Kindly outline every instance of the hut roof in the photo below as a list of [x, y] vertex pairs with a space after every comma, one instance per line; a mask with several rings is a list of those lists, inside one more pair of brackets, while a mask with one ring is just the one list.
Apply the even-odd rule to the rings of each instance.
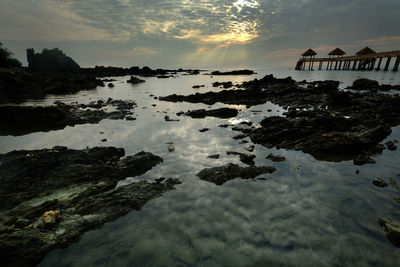
[[376, 53], [375, 51], [368, 47], [366, 47], [356, 53], [356, 55], [361, 55], [372, 54]]
[[303, 56], [314, 56], [318, 54], [313, 50], [311, 48], [309, 49], [305, 52], [301, 55]]
[[346, 54], [344, 51], [339, 48], [337, 48], [335, 49], [328, 54], [329, 55], [342, 55]]

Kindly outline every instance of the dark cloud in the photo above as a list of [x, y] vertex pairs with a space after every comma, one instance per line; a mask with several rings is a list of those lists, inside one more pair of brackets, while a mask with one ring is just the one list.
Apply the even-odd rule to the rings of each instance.
[[[339, 45], [359, 45], [364, 40], [373, 40], [385, 37], [388, 41], [399, 35], [396, 25], [400, 11], [400, 2], [396, 0], [373, 1], [369, 0], [284, 0], [199, 0], [195, 1], [183, 0], [91, 0], [85, 1], [73, 0], [69, 1], [55, 0], [2, 0], [0, 11], [0, 40], [13, 46], [19, 58], [25, 57], [20, 52], [22, 46], [28, 47], [39, 43], [47, 47], [57, 45], [71, 51], [81, 58], [82, 54], [78, 49], [86, 50], [81, 46], [90, 44], [92, 51], [99, 51], [99, 62], [109, 61], [109, 64], [129, 64], [126, 56], [131, 51], [156, 51], [134, 57], [139, 63], [146, 62], [155, 63], [167, 53], [175, 56], [169, 60], [184, 61], [192, 56], [195, 63], [197, 58], [204, 58], [206, 53], [212, 59], [212, 53], [227, 53], [252, 55], [259, 54], [254, 58], [248, 57], [247, 62], [256, 64], [263, 56], [276, 50]], [[224, 59], [230, 64], [240, 58], [232, 56]], [[84, 57], [83, 64], [92, 64], [95, 60]], [[112, 59], [100, 54], [113, 54]], [[376, 42], [378, 51], [383, 42]], [[398, 49], [396, 41], [391, 49]], [[169, 62], [158, 61], [162, 66]], [[391, 45], [386, 43], [385, 48]]]

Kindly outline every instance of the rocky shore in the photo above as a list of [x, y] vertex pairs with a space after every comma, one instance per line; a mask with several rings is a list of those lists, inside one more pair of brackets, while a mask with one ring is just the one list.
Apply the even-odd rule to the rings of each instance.
[[94, 89], [99, 86], [104, 86], [103, 81], [92, 76], [78, 73], [45, 73], [35, 72], [21, 68], [13, 68], [9, 69], [0, 69], [0, 104], [14, 102], [22, 102], [28, 99], [37, 99], [42, 98], [49, 94], [68, 94], [75, 93], [82, 90], [89, 90]]
[[175, 185], [181, 183], [176, 179], [169, 179], [161, 178], [151, 182], [139, 180], [123, 186], [117, 186], [118, 181], [130, 177], [141, 175], [163, 161], [160, 157], [147, 152], [140, 152], [132, 156], [125, 156], [123, 148], [107, 147], [99, 147], [81, 150], [74, 150], [63, 147], [56, 147], [48, 149], [29, 151], [15, 151], [0, 155], [0, 254], [8, 256], [2, 258], [2, 266], [36, 266], [47, 253], [52, 249], [65, 247], [74, 242], [78, 241], [80, 236], [85, 232], [101, 226], [106, 222], [115, 220], [133, 210], [138, 210], [148, 201], [174, 188]]
[[[39, 131], [47, 131], [61, 129], [78, 124], [92, 123], [97, 123], [104, 119], [123, 119], [128, 115], [132, 114], [132, 110], [137, 104], [132, 101], [126, 101], [109, 99], [106, 102], [101, 100], [87, 104], [65, 104], [61, 102], [57, 102], [52, 106], [0, 106], [0, 135], [12, 135], [17, 136]], [[102, 108], [107, 106], [114, 107], [117, 111], [105, 112]]]
[[391, 132], [392, 127], [400, 124], [400, 99], [399, 95], [387, 95], [378, 93], [374, 91], [368, 91], [364, 93], [354, 93], [337, 89], [340, 82], [332, 81], [322, 81], [305, 84], [298, 83], [289, 77], [284, 79], [278, 79], [268, 74], [264, 78], [245, 82], [239, 86], [242, 90], [224, 90], [217, 92], [198, 93], [186, 96], [173, 94], [159, 99], [165, 101], [179, 102], [204, 103], [210, 105], [219, 102], [227, 104], [240, 104], [250, 106], [266, 103], [268, 101], [281, 106], [287, 110], [284, 117], [268, 117], [261, 121], [259, 128], [253, 127], [244, 129], [241, 131], [255, 143], [270, 147], [300, 150], [311, 155], [320, 160], [332, 161], [353, 160], [355, 164], [373, 163], [372, 155], [381, 153], [384, 147], [381, 143]]

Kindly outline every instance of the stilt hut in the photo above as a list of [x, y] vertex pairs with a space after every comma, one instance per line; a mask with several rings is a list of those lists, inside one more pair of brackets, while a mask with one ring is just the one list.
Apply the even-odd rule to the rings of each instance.
[[311, 48], [309, 49], [302, 54], [303, 58], [311, 58], [316, 57], [314, 56], [318, 54], [313, 50]]
[[[309, 49], [302, 54], [303, 60], [308, 59], [312, 59], [318, 54], [315, 51], [310, 48], [311, 49]], [[313, 70], [313, 62], [314, 64], [313, 60], [310, 60], [309, 63], [308, 69], [311, 70]], [[305, 64], [301, 63], [302, 66], [300, 67], [304, 70], [306, 68]]]
[[366, 47], [362, 49], [355, 54], [358, 55], [362, 55], [373, 54], [377, 53], [375, 51], [368, 47]]
[[329, 58], [331, 57], [335, 57], [335, 56], [339, 57], [344, 55], [347, 53], [345, 52], [341, 49], [339, 48], [337, 48], [335, 49], [328, 54]]
[[[328, 54], [329, 58], [332, 58], [337, 57], [337, 58], [341, 57], [345, 54], [347, 54], [344, 51], [339, 48], [336, 48]], [[339, 67], [339, 69], [341, 69], [342, 65], [342, 61], [335, 61], [335, 65], [334, 69], [336, 70]], [[330, 61], [332, 62], [328, 62], [327, 69], [332, 69], [332, 66], [334, 61]], [[321, 64], [320, 68], [320, 70], [322, 66]], [[329, 67], [329, 63], [331, 63], [330, 65]], [[339, 66], [338, 67], [338, 62], [339, 64]]]

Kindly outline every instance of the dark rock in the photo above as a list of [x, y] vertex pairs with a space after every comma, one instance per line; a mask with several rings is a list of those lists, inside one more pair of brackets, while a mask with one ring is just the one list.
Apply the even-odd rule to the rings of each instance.
[[28, 69], [38, 72], [79, 72], [81, 68], [74, 60], [67, 56], [60, 50], [58, 48], [50, 49], [45, 49], [40, 53], [35, 53], [33, 48], [27, 49]]
[[226, 182], [233, 179], [239, 177], [243, 179], [247, 179], [254, 178], [260, 174], [271, 173], [275, 171], [275, 167], [269, 166], [257, 167], [253, 166], [247, 167], [241, 167], [235, 164], [229, 163], [224, 166], [204, 169], [196, 174], [200, 179], [214, 183], [217, 185], [221, 185]]
[[217, 159], [221, 158], [220, 157], [220, 155], [219, 154], [215, 154], [213, 155], [209, 155], [208, 158]]
[[367, 90], [376, 89], [379, 87], [379, 83], [377, 81], [364, 78], [360, 78], [360, 79], [355, 80], [352, 85], [351, 89], [360, 90]]
[[250, 152], [253, 152], [255, 147], [254, 145], [248, 145], [244, 147], [244, 149]]
[[[106, 222], [112, 221], [134, 210], [138, 210], [148, 201], [173, 188], [179, 181], [175, 179], [154, 182], [140, 181], [116, 188], [117, 182], [128, 177], [141, 175], [163, 160], [151, 153], [143, 152], [121, 159], [124, 155], [124, 149], [109, 147], [80, 150], [64, 150], [58, 151], [50, 150], [16, 151], [1, 155], [0, 175], [0, 230], [0, 254], [8, 256], [2, 259], [2, 265], [9, 266], [36, 266], [49, 251], [58, 248], [64, 248], [77, 241], [83, 233], [102, 226]], [[32, 202], [36, 203], [33, 207]]]
[[100, 141], [105, 142], [108, 140], [105, 138]]
[[203, 128], [198, 131], [200, 132], [205, 132], [211, 130], [208, 128]]
[[131, 76], [131, 77], [128, 81], [127, 79], [127, 83], [136, 84], [140, 83], [144, 83], [146, 81], [133, 76]]
[[137, 119], [136, 118], [132, 116], [127, 116], [124, 118], [128, 121], [132, 121]]
[[180, 121], [177, 119], [172, 119], [167, 115], [165, 115], [164, 118], [165, 121], [171, 122], [176, 121]]
[[22, 69], [0, 69], [0, 103], [15, 102], [21, 102], [27, 99], [36, 99], [45, 97], [48, 94], [68, 94], [75, 93], [82, 90], [89, 90], [94, 89], [99, 86], [104, 86], [104, 83], [100, 80], [90, 76], [76, 73], [42, 73], [29, 71]]
[[175, 115], [180, 116], [184, 114], [184, 112], [182, 111], [180, 112], [179, 112]]
[[230, 126], [227, 124], [221, 124], [223, 125], [220, 125], [217, 127], [226, 128]]
[[114, 86], [114, 84], [112, 83], [108, 83], [108, 87], [111, 88], [115, 87]]
[[271, 152], [266, 158], [267, 159], [268, 159], [274, 162], [281, 162], [286, 160], [286, 158], [282, 156], [272, 154]]
[[224, 72], [216, 71], [211, 72], [210, 76], [211, 75], [242, 75], [251, 75], [255, 74], [255, 72], [251, 70], [245, 69], [241, 70], [236, 70]]
[[240, 161], [248, 165], [255, 165], [255, 164], [254, 160], [256, 156], [254, 155], [250, 155], [242, 153], [240, 156]]
[[204, 118], [207, 116], [217, 117], [222, 118], [229, 118], [237, 116], [238, 112], [237, 109], [227, 108], [218, 108], [220, 109], [209, 110], [201, 109], [189, 111], [188, 111], [184, 114], [193, 118]]
[[380, 187], [384, 187], [388, 186], [388, 183], [382, 179], [381, 178], [377, 178], [372, 181], [372, 182], [375, 186]]
[[400, 222], [397, 221], [392, 219], [384, 218], [378, 218], [378, 222], [379, 224], [382, 228], [387, 238], [394, 246], [399, 247], [400, 247]]
[[233, 87], [233, 83], [230, 81], [226, 82], [215, 82], [211, 85], [214, 87], [218, 87], [221, 86], [226, 89], [229, 88]]
[[371, 164], [376, 163], [376, 161], [370, 157], [365, 155], [358, 155], [353, 161], [354, 164], [357, 165]]
[[[0, 135], [22, 135], [38, 131], [45, 131], [61, 129], [78, 124], [93, 123], [97, 123], [104, 119], [123, 119], [128, 112], [129, 108], [133, 108], [134, 102], [128, 101], [114, 100], [107, 104], [117, 107], [118, 111], [110, 112], [108, 113], [102, 110], [103, 104], [95, 103], [91, 103], [87, 105], [80, 104], [68, 105], [59, 103], [55, 106], [0, 106]], [[88, 107], [93, 109], [85, 109]]]
[[242, 153], [234, 151], [227, 151], [227, 153], [226, 151], [227, 155], [240, 155], [238, 156], [242, 155]]
[[237, 135], [233, 137], [232, 138], [236, 140], [245, 138], [248, 136], [244, 134], [240, 134], [238, 135]]
[[205, 87], [205, 85], [195, 85], [191, 87], [194, 89], [198, 89], [202, 87]]
[[397, 147], [394, 143], [393, 141], [389, 141], [385, 143], [385, 144], [387, 148], [388, 149], [393, 151], [397, 149]]

